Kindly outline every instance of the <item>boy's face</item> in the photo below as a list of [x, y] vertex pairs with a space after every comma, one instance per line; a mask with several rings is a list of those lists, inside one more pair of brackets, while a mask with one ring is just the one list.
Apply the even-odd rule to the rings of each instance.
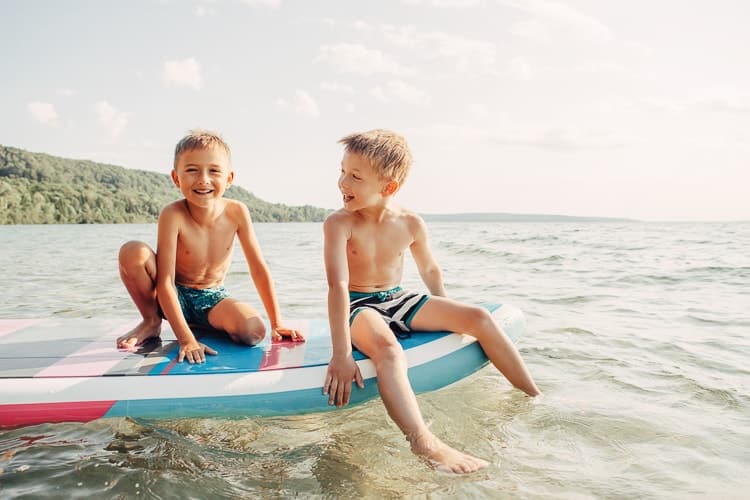
[[226, 190], [230, 186], [233, 179], [233, 173], [228, 156], [221, 148], [213, 147], [205, 149], [196, 149], [183, 152], [178, 158], [177, 164], [172, 172], [172, 179], [189, 203], [200, 206], [207, 206], [214, 201], [221, 198]]
[[398, 184], [394, 181], [382, 180], [369, 161], [359, 154], [346, 152], [341, 163], [341, 173], [338, 183], [345, 209], [352, 211], [375, 206], [382, 204], [387, 197], [396, 191]]

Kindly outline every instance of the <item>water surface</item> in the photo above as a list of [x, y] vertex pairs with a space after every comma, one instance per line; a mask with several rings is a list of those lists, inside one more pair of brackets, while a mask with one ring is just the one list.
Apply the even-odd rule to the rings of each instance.
[[[419, 396], [421, 406], [434, 431], [453, 445], [491, 461], [489, 469], [462, 478], [435, 472], [416, 459], [379, 401], [336, 412], [295, 417], [233, 420], [203, 419], [165, 421], [102, 420], [84, 424], [43, 425], [0, 431], [0, 498], [75, 497], [238, 498], [312, 496], [342, 497], [627, 498], [745, 498], [750, 470], [750, 223], [429, 223], [432, 244], [442, 268], [450, 297], [469, 302], [499, 301], [514, 303], [526, 312], [530, 329], [518, 346], [545, 396], [533, 401], [514, 389], [491, 367], [441, 391]], [[0, 317], [133, 317], [137, 314], [118, 278], [116, 258], [119, 245], [131, 238], [155, 243], [155, 225], [59, 226], [0, 226], [0, 257], [7, 279], [0, 302]], [[275, 282], [285, 317], [326, 317], [326, 286], [322, 258], [321, 224], [304, 224], [258, 224], [256, 230]], [[226, 283], [232, 294], [262, 309], [238, 247]], [[413, 263], [408, 261], [404, 286], [424, 290]]]

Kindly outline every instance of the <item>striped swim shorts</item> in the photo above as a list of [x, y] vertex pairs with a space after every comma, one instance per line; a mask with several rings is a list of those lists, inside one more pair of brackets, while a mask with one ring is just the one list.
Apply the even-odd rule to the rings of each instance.
[[385, 291], [373, 292], [350, 292], [350, 313], [349, 324], [351, 325], [358, 313], [367, 308], [376, 311], [386, 322], [397, 337], [401, 339], [410, 337], [412, 318], [429, 299], [430, 295], [406, 292], [400, 286]]

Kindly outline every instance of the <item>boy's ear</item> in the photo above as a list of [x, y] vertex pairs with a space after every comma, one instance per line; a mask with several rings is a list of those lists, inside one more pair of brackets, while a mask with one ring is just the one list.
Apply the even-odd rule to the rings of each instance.
[[172, 179], [174, 184], [179, 188], [179, 179], [175, 170], [173, 168], [171, 172], [171, 177]]
[[232, 170], [229, 171], [227, 182], [227, 188], [230, 187], [233, 181], [234, 175], [234, 171]]
[[387, 182], [382, 191], [383, 196], [389, 196], [394, 194], [399, 188], [400, 187], [398, 181], [392, 180]]

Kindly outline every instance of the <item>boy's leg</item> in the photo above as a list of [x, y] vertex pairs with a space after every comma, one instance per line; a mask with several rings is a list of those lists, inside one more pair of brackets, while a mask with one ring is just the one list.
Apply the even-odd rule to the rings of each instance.
[[262, 319], [257, 311], [249, 305], [230, 298], [225, 298], [210, 310], [208, 314], [208, 321], [212, 327], [227, 332], [231, 339], [238, 343], [243, 343], [252, 346], [257, 344], [263, 340], [266, 334], [266, 329]]
[[356, 316], [351, 326], [352, 343], [371, 359], [375, 366], [379, 392], [389, 415], [409, 440], [413, 452], [437, 464], [439, 468], [458, 473], [475, 471], [486, 466], [487, 462], [460, 452], [450, 447], [435, 437], [428, 429], [423, 419], [414, 393], [408, 379], [406, 357], [395, 336], [380, 316], [375, 311], [364, 309]]
[[131, 348], [142, 343], [148, 338], [160, 336], [162, 319], [159, 313], [155, 284], [156, 276], [156, 256], [153, 250], [145, 243], [138, 241], [129, 241], [122, 246], [119, 253], [119, 270], [121, 279], [142, 317], [142, 322], [131, 331], [117, 339], [117, 346], [121, 348]]
[[467, 334], [477, 338], [487, 356], [496, 368], [510, 381], [512, 385], [522, 390], [532, 397], [540, 393], [516, 347], [494, 320], [491, 314], [485, 309], [460, 303], [443, 297], [432, 296], [415, 315], [411, 322], [411, 328], [416, 331], [448, 331]]

